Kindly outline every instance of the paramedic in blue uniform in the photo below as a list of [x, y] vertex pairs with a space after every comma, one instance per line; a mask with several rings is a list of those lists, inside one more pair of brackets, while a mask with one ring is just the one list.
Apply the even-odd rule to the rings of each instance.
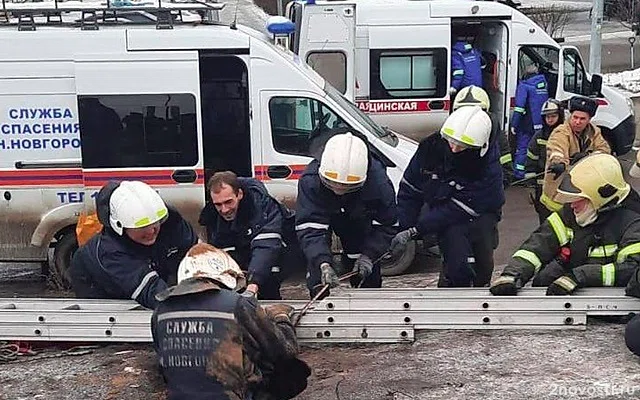
[[198, 240], [193, 229], [176, 210], [167, 207], [158, 193], [144, 182], [136, 181], [108, 182], [96, 195], [96, 207], [98, 218], [103, 226], [102, 231], [94, 236], [73, 255], [69, 272], [73, 290], [78, 298], [132, 299], [148, 308], [155, 308], [157, 301], [155, 295], [165, 290], [168, 286], [176, 283], [178, 265], [186, 253]]
[[493, 252], [497, 245], [497, 224], [501, 217], [501, 208], [505, 200], [502, 181], [503, 177], [497, 140], [490, 140], [492, 125], [490, 116], [478, 106], [462, 106], [452, 113], [445, 122], [439, 135], [432, 135], [423, 139], [403, 175], [398, 194], [398, 205], [401, 230], [391, 242], [391, 256], [397, 259], [405, 250], [408, 242], [426, 235], [435, 234], [444, 259], [443, 269], [438, 283], [439, 287], [453, 287], [484, 286], [489, 283], [493, 269]]
[[537, 64], [529, 64], [525, 69], [525, 74], [518, 84], [516, 90], [515, 103], [511, 120], [511, 129], [516, 138], [516, 147], [514, 159], [514, 179], [524, 179], [527, 159], [527, 151], [529, 143], [534, 134], [543, 128], [543, 123], [541, 111], [543, 105], [549, 98], [547, 82], [543, 74], [539, 73]]
[[296, 215], [296, 229], [300, 245], [306, 257], [308, 270], [307, 283], [311, 297], [315, 296], [325, 284], [335, 288], [339, 283], [332, 259], [331, 246], [331, 235], [332, 231], [339, 237], [344, 251], [343, 263], [359, 274], [350, 280], [353, 287], [379, 288], [381, 284], [381, 272], [377, 260], [386, 252], [398, 226], [395, 192], [384, 165], [370, 153], [366, 143], [359, 135], [344, 133], [334, 135], [327, 141], [319, 161], [315, 159], [309, 163], [299, 180]]
[[248, 282], [247, 291], [258, 295], [258, 299], [280, 300], [280, 287], [285, 271], [303, 262], [295, 236], [295, 214], [269, 194], [264, 184], [253, 178], [238, 177], [233, 171], [221, 171], [214, 174], [207, 183], [211, 200], [201, 212], [199, 223], [207, 228], [207, 241], [217, 247], [226, 250], [244, 270], [248, 271]]
[[483, 86], [482, 71], [482, 67], [483, 63], [480, 51], [476, 49], [469, 43], [463, 40], [459, 40], [453, 45], [451, 56], [452, 80], [451, 87], [457, 92], [470, 85], [481, 87]]

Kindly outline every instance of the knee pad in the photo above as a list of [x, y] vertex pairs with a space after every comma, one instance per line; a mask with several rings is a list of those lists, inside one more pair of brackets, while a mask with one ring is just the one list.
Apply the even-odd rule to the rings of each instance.
[[625, 342], [628, 349], [636, 355], [640, 356], [640, 315], [635, 315], [627, 324], [625, 330]]

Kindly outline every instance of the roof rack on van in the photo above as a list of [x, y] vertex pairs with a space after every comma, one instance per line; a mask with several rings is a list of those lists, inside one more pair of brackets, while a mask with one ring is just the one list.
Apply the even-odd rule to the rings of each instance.
[[[225, 4], [210, 0], [74, 0], [25, 1], [15, 0], [2, 0], [2, 8], [0, 8], [0, 27], [4, 25], [17, 25], [19, 31], [35, 31], [37, 26], [70, 26], [79, 27], [83, 30], [98, 30], [99, 25], [140, 24], [155, 24], [157, 29], [173, 29], [174, 24], [189, 23], [218, 23], [218, 12], [223, 9]], [[183, 11], [198, 13], [199, 18], [195, 20], [183, 20]]]

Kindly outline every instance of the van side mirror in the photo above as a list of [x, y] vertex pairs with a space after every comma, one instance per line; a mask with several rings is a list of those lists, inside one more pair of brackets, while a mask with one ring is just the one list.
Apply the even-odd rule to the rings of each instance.
[[602, 85], [602, 76], [598, 74], [594, 74], [593, 73], [590, 88], [590, 92], [586, 94], [591, 97], [599, 97], [601, 93]]

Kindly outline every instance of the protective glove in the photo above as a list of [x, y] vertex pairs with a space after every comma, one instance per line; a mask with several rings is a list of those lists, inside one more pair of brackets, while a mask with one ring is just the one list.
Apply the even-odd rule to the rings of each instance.
[[418, 237], [417, 228], [413, 227], [406, 230], [400, 232], [395, 235], [391, 242], [389, 250], [392, 259], [399, 259], [404, 253], [406, 251], [407, 245], [410, 241]]
[[510, 275], [502, 275], [492, 283], [490, 288], [490, 292], [494, 295], [500, 296], [511, 295], [516, 295], [518, 291], [522, 286], [521, 280], [520, 279]]
[[373, 261], [369, 257], [365, 255], [361, 255], [355, 262], [352, 271], [358, 273], [358, 275], [354, 277], [356, 279], [351, 279], [350, 282], [353, 287], [359, 287], [365, 279], [367, 279], [371, 274], [373, 270]]
[[583, 151], [585, 152], [581, 152], [577, 153], [570, 157], [570, 165], [573, 165], [582, 159], [590, 154], [588, 151]]
[[275, 304], [269, 305], [264, 307], [265, 312], [269, 318], [273, 321], [278, 322], [289, 322], [293, 316], [295, 310], [292, 306], [285, 304]]
[[335, 271], [330, 264], [326, 263], [322, 263], [320, 267], [321, 273], [321, 281], [323, 285], [329, 285], [329, 288], [333, 288], [339, 286], [339, 280], [338, 276]]
[[547, 171], [549, 173], [553, 173], [554, 175], [554, 179], [558, 179], [565, 171], [567, 166], [563, 163], [553, 163], [555, 164], [551, 164]]
[[570, 273], [565, 275], [558, 278], [548, 286], [547, 290], [546, 295], [570, 295], [574, 293], [576, 289], [578, 289], [579, 285], [574, 275]]

